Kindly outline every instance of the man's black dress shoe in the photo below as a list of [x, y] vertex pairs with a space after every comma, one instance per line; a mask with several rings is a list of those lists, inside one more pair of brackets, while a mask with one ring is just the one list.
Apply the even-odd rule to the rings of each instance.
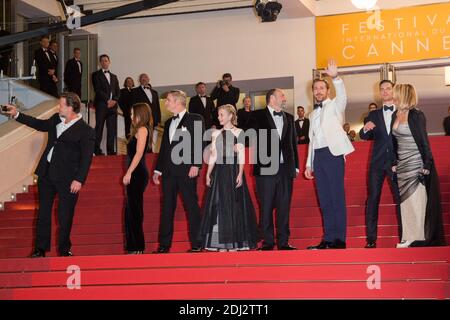
[[369, 241], [371, 242], [367, 242], [365, 246], [365, 248], [376, 248], [376, 242], [374, 241]]
[[333, 248], [336, 249], [346, 249], [346, 242], [343, 241], [339, 239], [336, 239], [334, 243], [333, 244]]
[[307, 247], [307, 250], [315, 250], [330, 249], [334, 248], [334, 244], [335, 243], [322, 240], [318, 245], [312, 246]]
[[33, 258], [41, 258], [45, 257], [45, 252], [44, 250], [36, 249], [35, 249], [31, 255], [30, 257]]
[[263, 245], [259, 248], [258, 247], [258, 251], [269, 251], [273, 250], [274, 247], [273, 246]]
[[138, 251], [128, 251], [127, 254], [133, 255], [142, 254], [145, 252], [141, 250], [136, 250]]
[[152, 252], [155, 254], [168, 253], [169, 253], [170, 249], [169, 247], [161, 246], [156, 250]]
[[297, 250], [297, 248], [292, 246], [288, 244], [288, 245], [278, 247], [278, 250]]
[[186, 252], [191, 253], [197, 253], [202, 252], [202, 248], [200, 247], [192, 247], [191, 249]]
[[60, 257], [69, 257], [73, 256], [72, 252], [70, 251], [64, 251], [66, 252], [62, 252], [60, 255]]

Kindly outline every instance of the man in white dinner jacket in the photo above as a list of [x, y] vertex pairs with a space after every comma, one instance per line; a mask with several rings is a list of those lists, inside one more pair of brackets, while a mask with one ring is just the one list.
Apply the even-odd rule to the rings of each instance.
[[315, 177], [324, 226], [324, 233], [322, 241], [318, 245], [307, 247], [311, 250], [326, 249], [346, 249], [346, 209], [344, 184], [345, 162], [345, 156], [355, 150], [343, 128], [347, 98], [344, 84], [342, 79], [338, 77], [338, 69], [335, 61], [330, 60], [325, 71], [332, 79], [336, 94], [334, 99], [329, 99], [330, 89], [329, 83], [324, 79], [314, 79], [312, 88], [315, 101], [314, 110], [310, 116], [310, 126], [309, 135], [310, 141], [305, 173], [306, 179], [313, 179], [313, 171]]

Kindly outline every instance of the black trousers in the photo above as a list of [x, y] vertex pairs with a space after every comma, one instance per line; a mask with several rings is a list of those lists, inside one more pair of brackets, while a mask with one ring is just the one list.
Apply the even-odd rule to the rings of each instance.
[[57, 193], [59, 198], [58, 213], [58, 223], [59, 227], [58, 234], [58, 250], [60, 254], [69, 251], [71, 247], [70, 235], [72, 226], [75, 207], [78, 199], [78, 194], [73, 194], [70, 192], [70, 188], [72, 181], [54, 181], [47, 176], [43, 176], [38, 178], [39, 205], [37, 226], [36, 233], [36, 248], [45, 251], [49, 251], [51, 247], [51, 220], [53, 203]]
[[131, 108], [127, 108], [123, 107], [122, 110], [124, 119], [125, 131], [125, 137], [128, 138], [130, 134], [131, 130]]
[[198, 234], [201, 221], [200, 210], [198, 203], [197, 188], [197, 178], [181, 177], [166, 176], [162, 175], [163, 206], [160, 225], [159, 238], [159, 242], [160, 246], [169, 247], [171, 246], [173, 237], [174, 221], [174, 216], [177, 205], [177, 194], [180, 192], [185, 205], [188, 216], [189, 230], [189, 236], [192, 247], [201, 247], [201, 242], [198, 241]]
[[[377, 233], [379, 210], [379, 206], [382, 188], [385, 177], [387, 177], [396, 205], [397, 221], [401, 221], [400, 215], [399, 192], [395, 173], [394, 175], [390, 167], [386, 166], [380, 167], [371, 167], [369, 171], [368, 192], [368, 196], [366, 210], [366, 232], [367, 242], [373, 242], [377, 240]], [[401, 238], [401, 227], [399, 227], [399, 233]], [[400, 222], [398, 226], [402, 226]]]
[[144, 192], [148, 183], [148, 172], [141, 170], [134, 171], [130, 183], [127, 187], [127, 199], [125, 213], [126, 251], [145, 251], [145, 243], [143, 227], [144, 213]]
[[263, 245], [268, 246], [275, 246], [274, 234], [273, 210], [276, 209], [276, 236], [278, 248], [279, 247], [288, 245], [290, 234], [289, 222], [291, 198], [292, 198], [293, 179], [284, 164], [280, 164], [279, 172], [276, 175], [256, 176], [257, 193], [260, 205], [260, 226], [263, 233]]
[[96, 153], [101, 151], [100, 146], [102, 139], [104, 125], [106, 121], [107, 135], [107, 154], [115, 154], [116, 150], [117, 130], [117, 107], [107, 108], [106, 105], [96, 105], [96, 124], [95, 128], [96, 136], [96, 144], [95, 149]]

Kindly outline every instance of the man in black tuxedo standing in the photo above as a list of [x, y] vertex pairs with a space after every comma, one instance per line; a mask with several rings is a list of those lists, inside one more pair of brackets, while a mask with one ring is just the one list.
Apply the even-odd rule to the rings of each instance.
[[196, 83], [195, 89], [198, 95], [191, 97], [189, 104], [189, 112], [201, 115], [203, 117], [205, 124], [205, 128], [206, 130], [216, 126], [217, 122], [217, 112], [212, 98], [206, 95], [206, 84], [202, 82]]
[[49, 36], [43, 36], [40, 40], [41, 48], [35, 51], [34, 58], [37, 68], [37, 77], [39, 84], [39, 89], [44, 92], [53, 96], [57, 97], [57, 88], [56, 84], [57, 80], [56, 75], [56, 67], [54, 63], [54, 59], [49, 49]]
[[[293, 250], [297, 249], [289, 244], [290, 230], [289, 225], [290, 205], [292, 196], [293, 180], [299, 174], [299, 161], [297, 147], [297, 139], [294, 122], [294, 116], [282, 110], [286, 103], [285, 93], [280, 89], [270, 89], [266, 95], [267, 108], [252, 111], [252, 124], [257, 133], [257, 158], [254, 167], [254, 173], [256, 180], [257, 192], [260, 204], [261, 216], [260, 220], [264, 238], [263, 244], [258, 250], [272, 250], [275, 246], [273, 216], [273, 210], [276, 209], [277, 234], [276, 236], [278, 250]], [[262, 145], [266, 146], [267, 150], [263, 150]], [[267, 162], [267, 158], [271, 159]]]
[[73, 53], [74, 57], [67, 61], [65, 68], [64, 75], [64, 80], [66, 87], [67, 92], [73, 92], [77, 94], [81, 98], [82, 77], [83, 69], [83, 65], [81, 60], [81, 50], [78, 48], [74, 48]]
[[236, 109], [236, 103], [238, 102], [240, 94], [240, 89], [232, 85], [232, 76], [229, 72], [222, 75], [222, 80], [218, 82], [216, 86], [211, 93], [211, 97], [213, 101], [217, 99], [217, 107], [227, 104], [232, 104]]
[[48, 133], [47, 145], [37, 167], [35, 173], [38, 177], [39, 205], [35, 248], [31, 258], [45, 257], [45, 252], [50, 250], [51, 244], [51, 219], [53, 203], [57, 193], [59, 198], [58, 215], [59, 230], [58, 249], [60, 256], [72, 256], [70, 236], [75, 208], [80, 190], [87, 177], [93, 155], [95, 139], [94, 130], [83, 121], [80, 113], [81, 101], [75, 93], [64, 93], [59, 100], [59, 112], [46, 120], [37, 119], [19, 112], [14, 106], [9, 105], [7, 113], [19, 122], [39, 131]]
[[133, 89], [133, 104], [138, 103], [147, 103], [151, 108], [154, 126], [158, 126], [161, 122], [161, 112], [158, 92], [154, 90], [150, 84], [150, 79], [147, 74], [143, 73], [139, 77], [140, 86]]
[[102, 68], [92, 74], [92, 82], [95, 93], [94, 106], [95, 104], [96, 124], [95, 128], [96, 134], [96, 138], [95, 155], [104, 155], [100, 148], [103, 132], [103, 128], [106, 121], [107, 133], [107, 155], [116, 155], [117, 125], [117, 110], [120, 93], [120, 89], [117, 76], [113, 74], [109, 71], [110, 59], [108, 55], [104, 54], [100, 56], [99, 61]]
[[368, 193], [366, 212], [366, 232], [367, 239], [366, 248], [376, 248], [379, 204], [384, 180], [387, 176], [397, 207], [397, 215], [400, 216], [399, 197], [399, 192], [396, 181], [396, 176], [391, 169], [391, 162], [394, 158], [391, 128], [392, 115], [396, 109], [393, 102], [393, 91], [394, 83], [388, 80], [384, 80], [380, 82], [379, 88], [383, 104], [382, 108], [372, 111], [368, 115], [366, 124], [359, 132], [361, 139], [368, 140], [374, 140], [369, 170]]
[[197, 191], [197, 178], [202, 165], [203, 151], [203, 138], [204, 126], [203, 119], [200, 115], [186, 112], [186, 94], [181, 91], [170, 91], [167, 95], [165, 104], [168, 111], [175, 115], [166, 121], [162, 138], [161, 147], [154, 172], [153, 179], [155, 184], [160, 185], [159, 177], [162, 176], [162, 183], [163, 205], [160, 224], [159, 237], [159, 248], [153, 253], [168, 253], [171, 247], [173, 235], [174, 216], [177, 204], [177, 195], [180, 191], [187, 210], [189, 225], [189, 235], [192, 247], [190, 252], [201, 252], [201, 245], [197, 238], [201, 219]]
[[298, 144], [309, 144], [309, 130], [310, 124], [309, 119], [305, 117], [305, 111], [303, 106], [298, 106], [297, 109], [298, 118], [295, 122], [295, 126], [297, 134], [298, 140]]

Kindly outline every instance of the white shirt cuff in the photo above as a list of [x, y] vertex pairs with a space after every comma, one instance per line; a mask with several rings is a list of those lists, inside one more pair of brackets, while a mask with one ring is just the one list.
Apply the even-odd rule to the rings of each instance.
[[154, 170], [154, 174], [155, 173], [161, 176], [162, 176], [162, 172], [158, 171], [159, 170]]
[[20, 113], [21, 112], [17, 112], [17, 113], [13, 118], [13, 119], [17, 119]]

